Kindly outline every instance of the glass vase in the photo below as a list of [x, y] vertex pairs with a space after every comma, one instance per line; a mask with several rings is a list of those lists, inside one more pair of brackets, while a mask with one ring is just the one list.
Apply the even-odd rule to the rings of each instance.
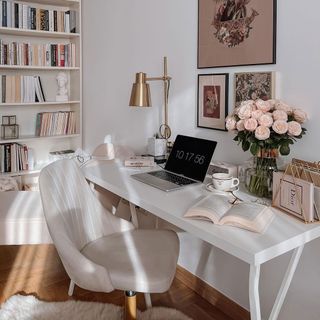
[[259, 197], [272, 198], [273, 174], [273, 172], [277, 171], [277, 164], [278, 150], [274, 149], [262, 150], [254, 159], [253, 163], [253, 167], [247, 170], [246, 173], [245, 185], [248, 191], [253, 194]]

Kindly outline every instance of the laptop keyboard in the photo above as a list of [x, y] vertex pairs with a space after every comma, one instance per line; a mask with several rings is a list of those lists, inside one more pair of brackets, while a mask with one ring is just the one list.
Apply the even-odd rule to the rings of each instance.
[[153, 172], [149, 172], [148, 174], [173, 183], [179, 185], [186, 185], [190, 184], [195, 183], [195, 181], [187, 178], [176, 175], [166, 171], [157, 171]]

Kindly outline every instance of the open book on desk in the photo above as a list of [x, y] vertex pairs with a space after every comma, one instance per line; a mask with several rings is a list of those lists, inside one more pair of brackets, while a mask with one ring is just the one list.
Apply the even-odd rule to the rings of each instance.
[[245, 202], [240, 202], [235, 204], [229, 203], [229, 198], [223, 195], [218, 195], [214, 194], [206, 197], [201, 200], [188, 210], [184, 216], [184, 217], [197, 219], [206, 220], [218, 225], [227, 225], [241, 228], [258, 233], [263, 233], [272, 221], [274, 214], [269, 207], [257, 203]]

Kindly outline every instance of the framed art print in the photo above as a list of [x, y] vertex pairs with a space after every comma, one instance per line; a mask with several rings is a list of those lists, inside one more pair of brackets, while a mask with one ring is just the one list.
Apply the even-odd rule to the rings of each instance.
[[246, 65], [271, 64], [276, 63], [276, 20], [277, 4], [276, 0], [198, 0], [198, 68], [222, 67]]
[[242, 101], [260, 99], [265, 100], [274, 99], [275, 77], [275, 72], [246, 72], [244, 73], [235, 73], [234, 78], [234, 103], [235, 107], [238, 107]]
[[197, 126], [202, 128], [206, 128], [226, 131], [225, 124], [225, 119], [228, 113], [228, 83], [229, 75], [226, 73], [222, 73], [220, 74], [202, 74], [198, 75], [198, 92], [197, 115]]

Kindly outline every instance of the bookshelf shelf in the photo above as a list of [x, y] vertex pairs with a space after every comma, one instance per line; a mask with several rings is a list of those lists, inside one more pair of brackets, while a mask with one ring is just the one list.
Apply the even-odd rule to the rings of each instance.
[[48, 38], [57, 38], [57, 39], [61, 38], [66, 39], [79, 38], [81, 34], [77, 33], [73, 33], [57, 32], [53, 32], [37, 30], [31, 30], [15, 28], [1, 27], [0, 28], [0, 34], [3, 34], [15, 36], [20, 36]]
[[7, 143], [15, 143], [28, 142], [37, 140], [52, 139], [62, 139], [79, 137], [81, 135], [79, 134], [72, 134], [70, 135], [64, 135], [46, 136], [40, 136], [30, 135], [22, 136], [17, 139], [12, 139], [0, 140], [0, 144]]
[[53, 67], [47, 66], [49, 67], [43, 66], [29, 66], [11, 65], [0, 65], [0, 70], [3, 69], [3, 70], [7, 69], [8, 70], [57, 70], [74, 71], [78, 71], [81, 69], [78, 67]]
[[80, 1], [78, 0], [20, 0], [22, 1], [18, 0], [15, 2], [22, 2], [27, 3], [40, 4], [58, 6], [66, 7], [67, 6], [76, 6], [80, 4]]
[[[6, 173], [2, 173], [2, 176], [7, 177], [16, 177], [21, 176], [34, 175], [39, 174], [42, 168], [38, 168], [38, 169], [31, 170], [27, 170], [15, 172]], [[45, 166], [44, 164], [43, 168]]]
[[13, 106], [13, 107], [18, 106], [32, 106], [30, 107], [37, 106], [55, 106], [55, 105], [59, 106], [76, 104], [80, 104], [80, 100], [75, 100], [75, 101], [57, 102], [54, 101], [50, 102], [44, 102], [38, 103], [40, 102], [30, 103], [0, 103], [0, 107]]

